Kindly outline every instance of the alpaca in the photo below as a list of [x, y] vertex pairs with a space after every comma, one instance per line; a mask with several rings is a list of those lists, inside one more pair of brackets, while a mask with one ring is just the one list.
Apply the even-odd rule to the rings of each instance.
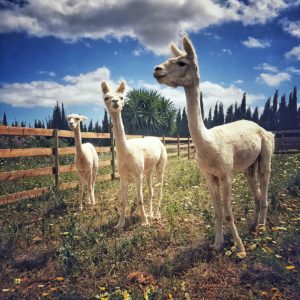
[[87, 117], [81, 115], [75, 114], [71, 114], [67, 116], [68, 123], [71, 130], [74, 131], [74, 135], [76, 151], [74, 160], [79, 178], [80, 204], [80, 210], [84, 209], [83, 208], [83, 201], [84, 187], [87, 186], [88, 196], [88, 203], [95, 205], [95, 199], [94, 190], [98, 165], [98, 155], [94, 146], [90, 143], [86, 143], [82, 144], [81, 138], [80, 123], [85, 120], [87, 120]]
[[[112, 119], [113, 127], [113, 131], [115, 138], [117, 157], [117, 166], [120, 174], [121, 194], [121, 200], [120, 217], [115, 229], [119, 230], [123, 228], [125, 224], [125, 215], [128, 202], [128, 190], [129, 178], [133, 177], [136, 185], [137, 201], [138, 206], [141, 215], [142, 225], [148, 225], [148, 219], [144, 208], [142, 186], [143, 175], [145, 175], [148, 188], [149, 218], [154, 217], [158, 219], [161, 217], [160, 210], [164, 171], [167, 161], [167, 154], [166, 149], [162, 142], [157, 138], [151, 137], [127, 140], [124, 129], [121, 114], [124, 104], [124, 99], [125, 83], [122, 81], [116, 91], [111, 91], [107, 84], [104, 80], [101, 84], [104, 102]], [[158, 201], [153, 214], [152, 201], [153, 194], [152, 179], [152, 170], [156, 168], [158, 187], [157, 199]]]
[[[255, 201], [255, 208], [253, 228], [257, 229], [258, 225], [265, 225], [268, 204], [267, 196], [271, 166], [271, 157], [274, 150], [274, 135], [253, 122], [242, 120], [215, 127], [209, 130], [204, 125], [199, 103], [200, 96], [199, 91], [200, 77], [198, 69], [197, 55], [191, 42], [187, 37], [183, 37], [183, 45], [184, 51], [180, 49], [173, 43], [169, 46], [174, 56], [154, 68], [154, 76], [159, 83], [174, 87], [182, 86], [185, 92], [187, 105], [188, 125], [196, 150], [196, 159], [199, 167], [203, 172], [210, 192], [212, 196], [216, 219], [216, 234], [213, 248], [220, 250], [224, 242], [223, 229], [223, 217], [228, 222], [232, 236], [237, 245], [240, 252], [245, 254], [245, 249], [237, 231], [232, 213], [231, 196], [232, 176], [234, 172], [243, 171], [246, 177]], [[223, 188], [221, 198], [221, 186]]]

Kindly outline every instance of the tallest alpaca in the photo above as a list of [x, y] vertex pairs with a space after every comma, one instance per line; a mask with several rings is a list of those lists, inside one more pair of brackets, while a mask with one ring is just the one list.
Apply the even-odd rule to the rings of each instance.
[[[234, 172], [243, 171], [245, 174], [255, 201], [254, 229], [260, 224], [265, 225], [267, 209], [267, 196], [271, 166], [271, 158], [274, 148], [274, 137], [272, 133], [268, 132], [254, 122], [243, 120], [215, 127], [209, 130], [205, 127], [201, 113], [199, 100], [200, 98], [200, 77], [198, 67], [197, 55], [191, 42], [187, 37], [183, 37], [183, 45], [184, 51], [177, 48], [173, 43], [170, 47], [174, 57], [155, 67], [154, 76], [159, 83], [174, 87], [182, 86], [185, 91], [187, 107], [188, 121], [190, 133], [196, 148], [196, 158], [198, 165], [203, 172], [210, 192], [212, 196], [216, 219], [216, 234], [214, 246], [215, 249], [220, 249], [224, 243], [223, 228], [223, 218], [228, 222], [234, 240], [237, 244], [240, 252], [245, 252], [244, 246], [238, 234], [232, 213], [231, 196], [232, 176]], [[221, 186], [223, 188], [221, 198]], [[259, 176], [259, 184], [257, 180]]]

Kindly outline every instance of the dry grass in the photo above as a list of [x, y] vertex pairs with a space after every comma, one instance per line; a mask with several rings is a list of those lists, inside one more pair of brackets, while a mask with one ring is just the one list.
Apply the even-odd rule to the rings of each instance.
[[233, 191], [234, 213], [240, 234], [245, 243], [248, 256], [242, 260], [238, 257], [227, 228], [225, 249], [220, 252], [213, 252], [209, 247], [214, 238], [214, 216], [209, 195], [203, 177], [199, 172], [194, 161], [180, 160], [174, 159], [169, 162], [164, 187], [161, 222], [153, 221], [149, 227], [141, 227], [139, 218], [135, 216], [134, 186], [129, 186], [130, 207], [125, 229], [120, 232], [114, 232], [113, 227], [118, 221], [117, 204], [119, 197], [119, 181], [97, 184], [96, 195], [98, 203], [94, 210], [87, 206], [83, 212], [78, 212], [77, 191], [71, 191], [60, 193], [53, 191], [43, 197], [0, 208], [0, 299], [184, 299], [297, 299], [299, 292], [300, 245], [299, 230], [300, 215], [299, 198], [300, 155], [274, 156], [270, 192], [270, 209], [268, 215], [267, 229], [256, 236], [249, 235], [248, 225], [253, 217], [253, 203], [243, 176], [235, 175]]

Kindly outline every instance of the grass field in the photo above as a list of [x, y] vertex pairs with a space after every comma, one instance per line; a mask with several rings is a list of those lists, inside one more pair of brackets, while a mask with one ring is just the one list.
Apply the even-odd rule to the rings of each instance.
[[[266, 229], [255, 236], [250, 234], [248, 227], [253, 217], [253, 202], [244, 178], [240, 173], [234, 177], [233, 192], [233, 204], [237, 227], [247, 250], [247, 258], [239, 258], [227, 227], [225, 227], [226, 239], [224, 250], [217, 252], [210, 249], [209, 245], [213, 243], [215, 230], [213, 209], [204, 179], [193, 160], [173, 159], [168, 164], [163, 192], [162, 213], [162, 221], [152, 221], [150, 226], [141, 228], [139, 219], [135, 214], [135, 198], [133, 185], [129, 186], [130, 209], [124, 231], [115, 232], [113, 227], [118, 221], [117, 206], [119, 195], [119, 181], [98, 183], [96, 187], [97, 204], [95, 210], [88, 206], [80, 213], [77, 191], [73, 190], [62, 192], [53, 191], [39, 198], [0, 207], [0, 299], [188, 299], [299, 299], [300, 281], [300, 204], [300, 155], [273, 156], [272, 171], [269, 195], [270, 202]], [[9, 187], [9, 191], [18, 190], [18, 184], [1, 187], [2, 191]]]

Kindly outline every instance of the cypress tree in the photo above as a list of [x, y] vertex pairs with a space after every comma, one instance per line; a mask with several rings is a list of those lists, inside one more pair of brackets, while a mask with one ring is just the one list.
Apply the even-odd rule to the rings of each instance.
[[296, 129], [297, 119], [297, 89], [295, 86], [293, 90], [290, 94], [289, 97], [289, 101], [287, 109], [287, 118], [286, 122], [287, 124], [287, 128], [285, 129], [293, 130], [291, 129]]
[[297, 113], [297, 129], [300, 130], [300, 108], [299, 106]]
[[252, 118], [252, 116], [251, 107], [249, 106], [246, 111], [245, 118], [247, 120], [251, 120]]
[[234, 109], [234, 118], [233, 116], [234, 121], [240, 120], [241, 119], [240, 114], [240, 106], [239, 108], [237, 102], [235, 102]]
[[258, 107], [255, 107], [255, 109], [252, 116], [252, 121], [258, 124], [259, 124], [259, 116]]
[[271, 110], [270, 105], [271, 99], [270, 96], [265, 104], [263, 112], [260, 119], [260, 125], [267, 130], [270, 130], [270, 114]]
[[208, 115], [207, 124], [207, 128], [209, 128], [213, 127], [212, 112], [212, 111], [211, 107], [210, 107]]
[[3, 114], [3, 119], [2, 124], [5, 126], [7, 126], [8, 122], [7, 121], [7, 117], [5, 111]]
[[180, 125], [180, 129], [179, 133], [180, 137], [189, 137], [190, 133], [189, 135], [188, 121], [186, 111], [184, 107], [182, 114], [181, 122]]
[[176, 120], [176, 135], [179, 135], [180, 134], [181, 122], [181, 109], [179, 109], [177, 113]]
[[277, 112], [278, 108], [278, 90], [275, 90], [275, 92], [273, 98], [273, 102], [270, 113], [270, 129], [273, 130], [277, 130], [278, 125], [278, 121], [277, 116], [278, 116]]
[[224, 114], [224, 110], [222, 102], [219, 103], [218, 114], [217, 125], [223, 125], [224, 123], [224, 118], [225, 120]]
[[102, 131], [106, 133], [110, 132], [109, 131], [109, 124], [107, 112], [105, 109], [104, 116], [102, 123]]
[[230, 105], [227, 109], [225, 120], [225, 123], [228, 123], [233, 122], [234, 118], [233, 111], [233, 105]]
[[277, 115], [278, 121], [278, 129], [281, 130], [287, 129], [286, 118], [287, 120], [287, 111], [286, 100], [285, 93], [281, 98], [281, 99]]
[[200, 92], [200, 105], [201, 111], [202, 119], [204, 119], [204, 112], [203, 97], [202, 92]]
[[216, 102], [214, 110], [213, 120], [212, 121], [212, 125], [211, 127], [217, 126], [218, 124], [218, 102]]
[[246, 117], [246, 92], [244, 92], [240, 108], [240, 119], [245, 119]]
[[95, 132], [100, 133], [101, 131], [101, 125], [100, 127], [98, 120], [95, 124]]
[[88, 126], [88, 132], [93, 132], [93, 122], [91, 118], [89, 125]]
[[65, 108], [64, 110], [64, 105], [62, 102], [61, 115], [61, 119], [62, 123], [61, 125], [61, 129], [66, 130], [68, 130], [68, 123], [66, 117]]

